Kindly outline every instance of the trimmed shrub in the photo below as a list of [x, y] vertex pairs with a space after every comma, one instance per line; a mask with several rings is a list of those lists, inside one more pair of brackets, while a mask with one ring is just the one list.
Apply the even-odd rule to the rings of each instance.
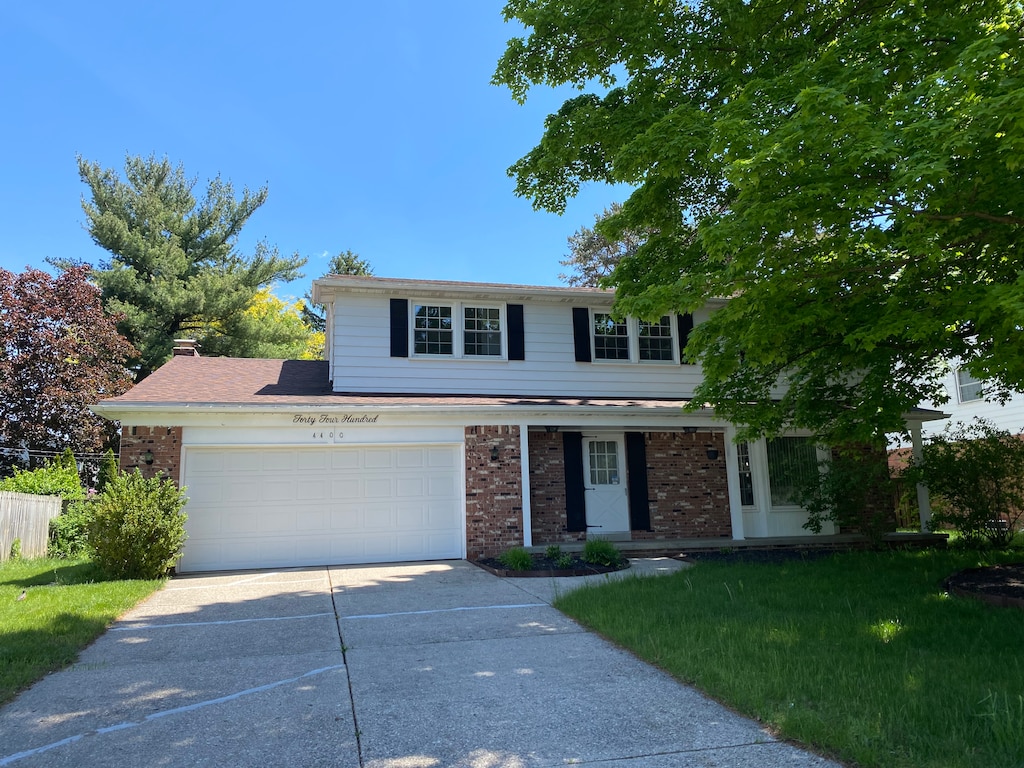
[[610, 567], [619, 566], [622, 561], [622, 556], [618, 549], [609, 541], [601, 539], [588, 539], [584, 545], [582, 553], [582, 559], [586, 562], [595, 565]]
[[111, 577], [126, 579], [152, 579], [164, 577], [179, 559], [186, 536], [184, 524], [187, 516], [181, 511], [186, 501], [183, 490], [164, 477], [146, 478], [137, 470], [130, 474], [122, 474], [110, 481], [94, 503], [94, 516], [89, 531], [89, 545], [98, 566]]
[[108, 449], [104, 454], [98, 469], [96, 490], [101, 493], [107, 485], [120, 474], [120, 470], [117, 458], [112, 449]]

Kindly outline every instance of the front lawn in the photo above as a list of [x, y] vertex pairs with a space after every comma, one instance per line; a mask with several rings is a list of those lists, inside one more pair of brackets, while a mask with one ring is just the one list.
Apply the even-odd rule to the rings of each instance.
[[112, 621], [162, 585], [162, 581], [105, 581], [91, 562], [50, 559], [8, 560], [0, 564], [0, 705], [10, 700], [21, 690], [48, 673], [74, 662], [80, 651], [101, 634]]
[[853, 765], [894, 767], [993, 768], [1024, 765], [1024, 610], [992, 607], [973, 600], [948, 597], [940, 584], [945, 577], [966, 567], [1024, 560], [1024, 552], [985, 553], [951, 550], [849, 553], [777, 564], [704, 562], [669, 577], [625, 580], [577, 590], [561, 597], [555, 605], [582, 623], [738, 711], [761, 721], [781, 738], [796, 740]]

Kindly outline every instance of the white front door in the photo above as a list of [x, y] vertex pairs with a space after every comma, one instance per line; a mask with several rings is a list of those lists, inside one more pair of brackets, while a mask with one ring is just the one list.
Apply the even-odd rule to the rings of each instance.
[[585, 436], [583, 449], [586, 520], [588, 536], [610, 538], [621, 540], [628, 539], [630, 530], [628, 503], [626, 485], [623, 437], [621, 433]]

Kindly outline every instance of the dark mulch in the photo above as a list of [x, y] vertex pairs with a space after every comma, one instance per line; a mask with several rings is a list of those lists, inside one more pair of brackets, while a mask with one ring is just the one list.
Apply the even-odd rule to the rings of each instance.
[[729, 563], [734, 562], [772, 564], [788, 562], [796, 560], [816, 560], [836, 554], [838, 550], [834, 548], [820, 547], [804, 547], [806, 548], [766, 549], [736, 549], [702, 550], [687, 552], [678, 559], [685, 561], [695, 562], [708, 561]]
[[612, 572], [629, 567], [629, 561], [624, 558], [618, 566], [600, 566], [585, 562], [578, 555], [573, 555], [571, 564], [567, 567], [559, 567], [566, 565], [540, 555], [533, 555], [534, 567], [529, 570], [509, 570], [496, 558], [484, 558], [474, 561], [479, 566], [499, 576], [516, 577], [562, 577], [592, 575]]
[[965, 570], [951, 576], [945, 582], [947, 590], [952, 594], [975, 597], [995, 605], [1012, 606], [1024, 608], [1024, 563], [1013, 563]]

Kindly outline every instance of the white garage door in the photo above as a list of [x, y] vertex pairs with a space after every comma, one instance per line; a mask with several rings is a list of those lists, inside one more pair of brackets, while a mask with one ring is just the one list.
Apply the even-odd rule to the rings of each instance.
[[429, 445], [352, 448], [186, 448], [184, 482], [187, 487], [188, 536], [179, 570], [188, 571], [407, 561], [464, 557], [464, 543], [458, 447]]

